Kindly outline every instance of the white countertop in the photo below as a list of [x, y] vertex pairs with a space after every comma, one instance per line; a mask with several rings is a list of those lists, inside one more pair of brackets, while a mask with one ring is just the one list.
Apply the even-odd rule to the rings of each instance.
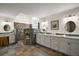
[[45, 34], [39, 33], [41, 35], [45, 35], [49, 36], [60, 37], [72, 39], [79, 39], [79, 37], [72, 36], [60, 35], [49, 34]]
[[3, 37], [10, 36], [10, 34], [0, 34], [0, 37]]

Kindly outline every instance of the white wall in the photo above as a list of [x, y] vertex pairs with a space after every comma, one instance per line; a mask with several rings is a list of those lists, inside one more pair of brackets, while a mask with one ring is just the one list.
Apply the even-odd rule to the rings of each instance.
[[15, 19], [14, 22], [18, 22], [22, 23], [31, 24], [32, 22], [32, 17], [29, 16], [23, 13], [19, 13], [14, 19]]
[[[75, 8], [62, 12], [52, 15], [46, 16], [48, 17], [40, 18], [40, 20], [44, 21], [48, 20], [49, 23], [48, 26], [49, 29], [47, 31], [54, 33], [69, 33], [64, 29], [66, 28], [64, 28], [66, 23], [71, 20], [75, 22], [76, 24], [76, 28], [74, 32], [71, 33], [74, 34], [79, 34], [79, 7]], [[59, 20], [59, 30], [51, 30], [51, 23], [50, 25], [51, 21], [55, 21], [53, 20]], [[76, 19], [64, 19], [68, 17], [68, 15], [73, 15], [71, 16], [75, 15], [76, 17]], [[74, 16], [74, 18], [75, 18], [75, 17]]]
[[0, 22], [13, 22], [14, 19], [8, 16], [0, 16]]
[[14, 22], [16, 22], [28, 24], [32, 24], [32, 28], [37, 29], [38, 29], [38, 26], [39, 18], [30, 16], [23, 13], [19, 13], [21, 14], [18, 14], [15, 18]]

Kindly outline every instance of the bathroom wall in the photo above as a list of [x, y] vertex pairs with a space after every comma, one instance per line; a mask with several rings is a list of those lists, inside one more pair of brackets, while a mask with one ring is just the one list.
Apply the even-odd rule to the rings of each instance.
[[14, 22], [17, 22], [22, 23], [31, 24], [32, 22], [32, 17], [23, 13], [19, 13], [14, 19], [15, 19]]
[[39, 18], [32, 16], [22, 13], [20, 13], [13, 19], [15, 19], [14, 22], [22, 23], [27, 24], [32, 24], [32, 28], [35, 29], [39, 28], [38, 27], [38, 24]]
[[[74, 34], [79, 34], [79, 7], [71, 9], [64, 11], [62, 11], [62, 12], [51, 15], [41, 18], [40, 17], [41, 22], [48, 21], [48, 27], [47, 31], [49, 32], [56, 33], [68, 33], [65, 29], [65, 24], [69, 21], [74, 21], [76, 24], [76, 28], [74, 32], [71, 33]], [[53, 20], [59, 20], [59, 30], [51, 30], [51, 21], [55, 21]], [[75, 16], [69, 19], [68, 18], [69, 15], [73, 16]], [[53, 12], [53, 11], [52, 10], [52, 12]]]
[[8, 17], [4, 16], [0, 16], [0, 22], [13, 22], [14, 19], [10, 17], [6, 16]]

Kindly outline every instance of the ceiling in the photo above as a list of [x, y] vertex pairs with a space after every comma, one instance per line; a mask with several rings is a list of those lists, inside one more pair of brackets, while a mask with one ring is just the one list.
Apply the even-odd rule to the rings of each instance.
[[6, 16], [15, 17], [20, 13], [24, 13], [24, 14], [33, 16], [38, 17], [42, 17], [46, 16], [59, 12], [69, 9], [76, 7], [78, 7], [79, 5], [78, 3], [0, 3], [0, 16]]

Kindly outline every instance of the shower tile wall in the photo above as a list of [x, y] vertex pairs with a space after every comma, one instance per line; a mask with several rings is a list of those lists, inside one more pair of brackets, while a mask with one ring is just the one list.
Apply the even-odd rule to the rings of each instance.
[[14, 26], [16, 30], [16, 41], [21, 40], [25, 39], [24, 38], [24, 29], [29, 28], [29, 24], [19, 23], [14, 23]]

